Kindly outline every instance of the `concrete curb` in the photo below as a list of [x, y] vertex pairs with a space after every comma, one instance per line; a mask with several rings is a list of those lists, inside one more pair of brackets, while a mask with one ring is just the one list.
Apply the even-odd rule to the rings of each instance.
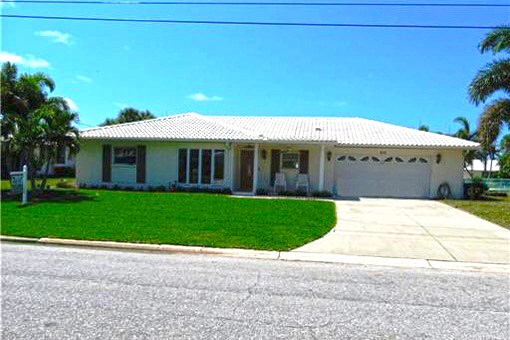
[[282, 252], [274, 251], [265, 251], [231, 248], [219, 248], [157, 244], [148, 244], [105, 241], [92, 241], [68, 239], [46, 238], [32, 238], [0, 235], [0, 241], [72, 246], [106, 248], [125, 250], [152, 251], [170, 253], [199, 254], [205, 255], [257, 259], [290, 261], [309, 262], [336, 263], [356, 265], [397, 267], [402, 268], [420, 268], [442, 270], [463, 271], [493, 273], [505, 273], [510, 274], [510, 264], [501, 264], [443, 261], [422, 259], [400, 258], [379, 257], [333, 254], [325, 253], [311, 253], [295, 251]]

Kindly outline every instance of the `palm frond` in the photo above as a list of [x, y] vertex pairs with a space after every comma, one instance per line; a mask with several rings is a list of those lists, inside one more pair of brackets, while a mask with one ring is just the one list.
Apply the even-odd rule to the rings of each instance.
[[495, 142], [505, 124], [510, 127], [510, 99], [503, 98], [494, 101], [485, 107], [479, 119], [478, 130], [478, 139], [486, 149]]
[[484, 101], [494, 93], [500, 90], [510, 94], [510, 59], [501, 59], [486, 65], [486, 67], [479, 71], [469, 86], [469, 96], [471, 101], [477, 105]]
[[489, 32], [482, 41], [479, 46], [480, 51], [483, 53], [490, 51], [497, 53], [503, 51], [510, 52], [510, 26], [504, 25], [496, 28]]

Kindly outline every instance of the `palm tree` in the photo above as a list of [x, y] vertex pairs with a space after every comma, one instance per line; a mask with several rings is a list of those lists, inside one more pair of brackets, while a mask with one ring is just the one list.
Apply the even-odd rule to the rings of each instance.
[[[48, 92], [54, 91], [55, 83], [48, 75], [39, 72], [34, 74], [22, 74], [18, 76], [18, 71], [16, 65], [8, 62], [2, 65], [1, 78], [1, 88], [2, 92], [1, 96], [2, 104], [1, 110], [2, 118], [2, 136], [6, 145], [6, 149], [13, 153], [20, 155], [22, 164], [27, 164], [29, 169], [29, 176], [33, 179], [36, 171], [34, 146], [38, 144], [43, 132], [38, 124], [40, 116], [35, 111], [48, 100]], [[32, 185], [36, 182], [32, 180]]]
[[42, 141], [38, 148], [41, 155], [41, 160], [46, 164], [39, 190], [45, 189], [46, 181], [48, 176], [50, 165], [56, 158], [59, 150], [64, 148], [69, 150], [70, 154], [76, 154], [79, 149], [79, 132], [77, 128], [72, 125], [78, 118], [78, 114], [71, 111], [66, 100], [61, 97], [52, 97], [38, 110], [42, 118], [41, 122], [44, 132], [45, 137]]
[[[476, 140], [477, 133], [471, 130], [470, 124], [467, 118], [461, 116], [454, 118], [453, 122], [460, 124], [462, 126], [451, 136], [463, 139], [472, 141]], [[468, 173], [472, 178], [472, 176], [468, 169], [468, 165], [471, 165], [473, 161], [476, 157], [476, 153], [473, 149], [469, 151], [464, 151], [464, 168]]]
[[429, 126], [427, 125], [422, 124], [422, 126], [421, 124], [418, 128], [418, 130], [422, 131], [429, 132], [430, 130]]
[[[491, 102], [485, 107], [480, 117], [479, 123], [480, 141], [487, 146], [495, 141], [500, 132], [501, 128], [507, 123], [510, 128], [510, 98], [507, 97], [510, 93], [510, 58], [504, 58], [494, 61], [488, 64], [481, 70], [477, 74], [469, 86], [469, 95], [470, 99], [474, 104], [478, 105], [487, 101], [495, 93], [500, 91], [507, 95]], [[479, 48], [482, 53], [491, 52], [495, 54], [502, 52], [510, 52], [510, 26], [505, 26], [507, 25], [496, 28], [487, 34], [480, 44]]]
[[48, 97], [48, 93], [54, 90], [55, 86], [54, 81], [48, 76], [42, 73], [28, 74], [22, 74], [18, 76], [17, 68], [15, 64], [6, 63], [2, 65], [1, 90], [2, 105], [1, 109], [2, 121], [2, 144], [9, 153], [21, 155], [22, 164], [27, 164], [32, 187], [36, 194], [45, 187], [46, 170], [42, 185], [38, 189], [35, 180], [36, 171], [44, 164], [49, 164], [54, 159], [57, 147], [68, 147], [75, 153], [79, 144], [78, 132], [71, 124], [77, 120], [77, 114], [70, 111], [67, 101], [60, 97]]
[[156, 118], [151, 112], [147, 110], [143, 111], [135, 109], [135, 108], [128, 107], [120, 110], [116, 118], [112, 119], [110, 118], [106, 119], [104, 123], [100, 125], [107, 125], [111, 125], [124, 123], [131, 122]]
[[502, 139], [500, 143], [500, 147], [502, 154], [510, 154], [510, 134], [506, 134]]

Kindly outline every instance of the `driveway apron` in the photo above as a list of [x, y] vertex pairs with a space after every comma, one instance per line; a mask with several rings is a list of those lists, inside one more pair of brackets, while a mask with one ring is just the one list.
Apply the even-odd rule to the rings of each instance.
[[322, 238], [296, 249], [295, 251], [340, 254], [455, 261], [489, 263], [510, 263], [510, 231], [470, 214], [436, 201], [426, 200], [359, 198], [355, 200], [335, 200], [338, 221], [337, 226]]

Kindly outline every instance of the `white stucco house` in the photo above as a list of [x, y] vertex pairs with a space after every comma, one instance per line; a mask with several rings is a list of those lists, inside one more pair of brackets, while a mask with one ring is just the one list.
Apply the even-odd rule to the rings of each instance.
[[478, 148], [477, 143], [451, 137], [360, 118], [276, 117], [204, 116], [193, 112], [149, 120], [81, 130], [82, 144], [76, 160], [77, 182], [85, 185], [156, 186], [226, 187], [235, 192], [255, 193], [257, 189], [273, 190], [276, 177], [278, 184], [285, 184], [287, 190], [295, 190], [297, 180], [309, 182], [309, 191], [329, 191], [340, 197], [378, 197], [435, 198], [439, 184], [448, 183], [454, 197], [461, 197], [463, 177], [463, 151]]
[[487, 160], [487, 167], [485, 167], [484, 162], [478, 159], [474, 159], [471, 164], [470, 163], [464, 171], [464, 179], [470, 179], [472, 175], [474, 177], [481, 177], [485, 173], [492, 175], [495, 173], [499, 172], [500, 168], [498, 160]]

